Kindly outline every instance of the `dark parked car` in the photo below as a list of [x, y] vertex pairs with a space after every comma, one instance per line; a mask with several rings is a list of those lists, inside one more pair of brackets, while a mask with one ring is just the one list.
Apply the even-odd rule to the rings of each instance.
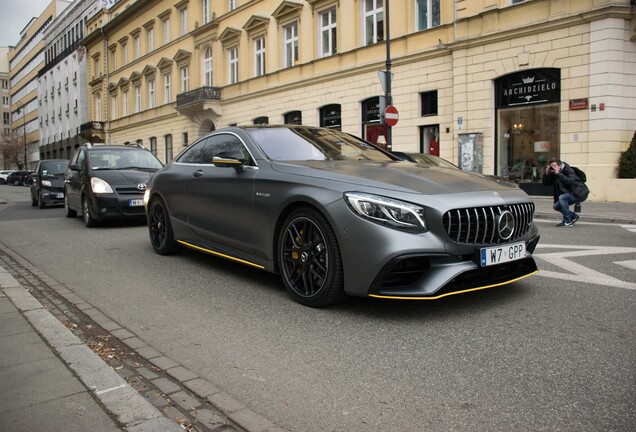
[[6, 181], [8, 185], [21, 185], [25, 186], [29, 185], [31, 173], [33, 172], [24, 170], [20, 170], [18, 171], [14, 171], [8, 175]]
[[161, 162], [149, 151], [136, 145], [124, 146], [91, 145], [87, 144], [76, 150], [65, 173], [64, 202], [66, 216], [72, 218], [81, 212], [86, 227], [92, 227], [98, 225], [100, 221], [115, 219], [145, 218], [143, 203], [143, 196], [150, 174], [162, 167]]
[[247, 126], [220, 129], [195, 142], [151, 178], [145, 196], [151, 245], [158, 254], [167, 255], [187, 247], [281, 275], [284, 285], [295, 300], [308, 306], [323, 306], [343, 299], [348, 295], [401, 299], [437, 299], [448, 295], [493, 287], [516, 281], [538, 271], [532, 255], [539, 240], [538, 228], [533, 224], [534, 204], [523, 190], [462, 171], [415, 164], [401, 160], [371, 144], [351, 135], [330, 129], [296, 126]]
[[31, 201], [33, 206], [37, 206], [41, 209], [50, 204], [62, 204], [64, 201], [64, 174], [69, 164], [69, 160], [54, 159], [52, 160], [41, 160], [38, 164], [34, 172], [31, 177]]

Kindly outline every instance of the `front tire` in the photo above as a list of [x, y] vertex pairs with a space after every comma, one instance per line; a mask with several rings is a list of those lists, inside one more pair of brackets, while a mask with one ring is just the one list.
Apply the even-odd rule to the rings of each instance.
[[320, 307], [339, 302], [345, 299], [343, 273], [341, 256], [335, 233], [326, 219], [322, 214], [313, 208], [303, 207], [292, 212], [283, 222], [278, 242], [278, 261], [282, 280], [286, 288], [294, 300], [304, 305], [314, 307]]
[[83, 219], [86, 227], [93, 228], [91, 227], [96, 227], [98, 224], [97, 220], [91, 215], [90, 208], [88, 204], [88, 199], [87, 201], [86, 196], [82, 196], [82, 207]]
[[64, 194], [64, 206], [65, 216], [68, 218], [75, 218], [77, 215], [77, 211], [70, 208], [69, 202], [68, 199], [68, 193], [65, 189]]
[[32, 190], [31, 193], [31, 205], [34, 207], [38, 206], [38, 200], [37, 200], [35, 195]]
[[173, 230], [171, 225], [170, 218], [166, 205], [159, 197], [151, 201], [148, 208], [148, 225], [151, 244], [155, 252], [160, 255], [168, 255], [176, 253], [180, 250], [180, 246], [175, 240]]
[[41, 193], [39, 193], [37, 202], [39, 209], [44, 209], [46, 206], [44, 202], [43, 197]]

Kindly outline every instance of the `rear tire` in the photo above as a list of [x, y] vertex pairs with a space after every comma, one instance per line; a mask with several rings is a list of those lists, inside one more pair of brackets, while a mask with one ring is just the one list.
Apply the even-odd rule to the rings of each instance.
[[64, 194], [64, 206], [65, 216], [68, 218], [75, 218], [77, 215], [77, 211], [70, 208], [68, 200], [68, 193], [65, 189]]
[[278, 261], [281, 277], [286, 288], [294, 300], [304, 305], [314, 307], [320, 307], [343, 301], [346, 297], [344, 290], [344, 282], [342, 261], [337, 239], [333, 230], [326, 218], [318, 211], [309, 207], [303, 207], [292, 212], [283, 222], [278, 242]]
[[90, 228], [95, 227], [99, 224], [98, 223], [97, 221], [91, 214], [90, 208], [88, 204], [88, 201], [85, 196], [82, 196], [82, 213], [85, 226]]
[[166, 205], [160, 198], [155, 198], [150, 203], [148, 209], [148, 227], [151, 244], [155, 252], [160, 255], [168, 255], [177, 253], [181, 249], [179, 244], [175, 240], [173, 230], [171, 225], [170, 218]]

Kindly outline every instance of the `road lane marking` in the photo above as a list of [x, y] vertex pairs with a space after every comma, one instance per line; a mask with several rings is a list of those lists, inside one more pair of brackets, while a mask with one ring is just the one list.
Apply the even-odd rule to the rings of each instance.
[[[636, 283], [621, 280], [574, 262], [567, 258], [590, 256], [628, 254], [636, 254], [636, 248], [622, 247], [584, 246], [552, 244], [541, 244], [537, 247], [538, 253], [534, 252], [533, 256], [568, 271], [564, 273], [540, 269], [538, 276], [593, 284], [627, 289], [636, 290]], [[636, 261], [624, 261], [626, 267], [636, 269]], [[540, 253], [544, 249], [565, 249], [565, 251]], [[615, 263], [622, 265], [620, 261]]]

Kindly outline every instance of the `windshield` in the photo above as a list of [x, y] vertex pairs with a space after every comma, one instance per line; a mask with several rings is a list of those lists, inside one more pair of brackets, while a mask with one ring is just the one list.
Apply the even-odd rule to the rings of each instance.
[[438, 166], [444, 168], [448, 168], [459, 169], [457, 166], [439, 157], [433, 155], [417, 153], [408, 154], [416, 163], [424, 165], [434, 166]]
[[69, 163], [68, 161], [61, 161], [57, 162], [43, 162], [41, 166], [41, 170], [40, 171], [42, 176], [56, 176], [63, 175]]
[[351, 135], [339, 131], [321, 128], [263, 128], [248, 130], [251, 135], [261, 148], [268, 158], [277, 161], [294, 160], [298, 161], [315, 160], [358, 160], [391, 161], [391, 157], [364, 141]]
[[93, 170], [109, 170], [132, 169], [149, 169], [156, 170], [162, 167], [161, 163], [150, 152], [141, 149], [137, 150], [127, 149], [107, 149], [103, 150], [96, 150], [89, 152], [89, 161], [90, 165]]

